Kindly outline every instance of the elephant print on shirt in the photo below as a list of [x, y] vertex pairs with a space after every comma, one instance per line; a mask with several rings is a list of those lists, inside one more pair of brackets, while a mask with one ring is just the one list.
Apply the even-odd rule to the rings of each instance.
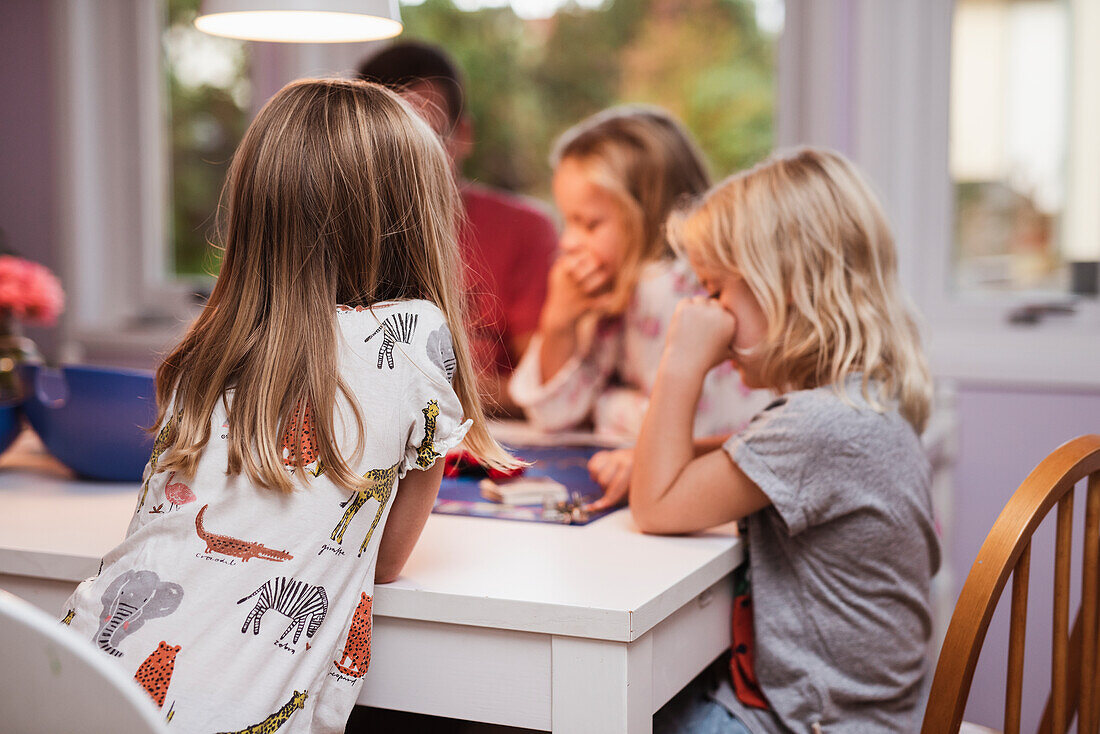
[[156, 572], [145, 570], [132, 570], [119, 575], [107, 588], [102, 596], [103, 607], [100, 626], [93, 640], [103, 650], [116, 657], [124, 655], [117, 647], [121, 640], [142, 626], [146, 620], [166, 616], [178, 609], [183, 595], [183, 589], [179, 584], [161, 581]]
[[448, 382], [452, 382], [456, 366], [456, 358], [453, 347], [452, 337], [447, 324], [443, 324], [428, 334], [426, 346], [428, 359], [443, 372]]

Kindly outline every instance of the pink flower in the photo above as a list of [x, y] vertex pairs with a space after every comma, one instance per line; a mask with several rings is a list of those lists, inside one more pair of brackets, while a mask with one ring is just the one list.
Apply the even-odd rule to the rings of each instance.
[[53, 325], [64, 306], [64, 294], [59, 282], [49, 269], [39, 264], [20, 258], [8, 255], [0, 255], [0, 310], [5, 309], [17, 318], [41, 325]]

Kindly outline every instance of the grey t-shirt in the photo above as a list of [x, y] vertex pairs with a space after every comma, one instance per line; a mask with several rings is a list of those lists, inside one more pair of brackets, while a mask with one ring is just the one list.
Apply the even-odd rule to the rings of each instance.
[[930, 468], [916, 433], [894, 408], [877, 414], [862, 396], [858, 376], [845, 384], [850, 404], [831, 387], [788, 393], [771, 404], [723, 446], [738, 466], [771, 499], [771, 506], [745, 519], [755, 634], [755, 672], [772, 710], [749, 708], [737, 701], [726, 675], [714, 696], [755, 732], [811, 732], [816, 723], [823, 732], [914, 732], [931, 625], [928, 583], [941, 562], [930, 501]]

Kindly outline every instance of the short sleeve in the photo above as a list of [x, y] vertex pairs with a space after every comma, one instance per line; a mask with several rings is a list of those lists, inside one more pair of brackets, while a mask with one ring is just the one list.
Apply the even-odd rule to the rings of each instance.
[[461, 442], [473, 422], [464, 418], [464, 411], [452, 384], [457, 367], [450, 329], [438, 309], [423, 301], [415, 314], [417, 325], [406, 353], [408, 357], [408, 377], [403, 398], [403, 414], [407, 430], [404, 455], [400, 476], [413, 469], [425, 470]]
[[614, 369], [621, 344], [620, 330], [602, 330], [596, 334], [590, 348], [584, 356], [576, 354], [568, 360], [550, 380], [543, 382], [541, 378], [540, 357], [542, 342], [540, 335], [534, 336], [509, 382], [509, 394], [523, 410], [529, 422], [542, 430], [551, 431], [566, 430], [577, 426], [590, 418], [595, 401], [603, 391]]
[[842, 408], [838, 408], [839, 398], [797, 399], [783, 397], [774, 401], [755, 417], [744, 430], [727, 441], [723, 447], [737, 465], [769, 499], [792, 537], [845, 512], [859, 499], [846, 492], [848, 467], [836, 431], [838, 423], [843, 424]]

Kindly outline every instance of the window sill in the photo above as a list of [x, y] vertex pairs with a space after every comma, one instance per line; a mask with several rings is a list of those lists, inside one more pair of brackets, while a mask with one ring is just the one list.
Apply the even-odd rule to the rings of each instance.
[[1100, 392], [1100, 333], [1081, 324], [1046, 324], [1013, 327], [999, 323], [994, 329], [962, 325], [947, 326], [940, 324], [928, 330], [927, 351], [934, 375], [938, 378], [949, 378], [962, 382], [1006, 386], [1017, 386], [1087, 392]]
[[165, 354], [182, 338], [188, 326], [187, 322], [166, 321], [150, 324], [130, 324], [114, 328], [104, 327], [83, 329], [69, 336], [65, 344], [63, 361], [108, 366], [154, 370]]

